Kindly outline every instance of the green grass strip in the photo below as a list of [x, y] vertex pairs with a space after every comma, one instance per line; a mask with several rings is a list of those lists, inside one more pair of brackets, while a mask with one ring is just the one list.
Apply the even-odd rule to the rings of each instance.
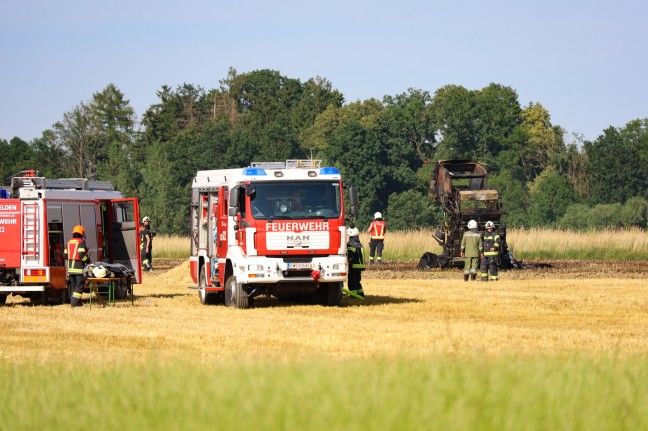
[[64, 367], [0, 364], [0, 429], [25, 430], [122, 430], [126, 429], [187, 430], [340, 430], [610, 430], [648, 429], [648, 358], [541, 357], [537, 358], [459, 358], [440, 356], [427, 358], [367, 361], [360, 359], [337, 362], [313, 361], [288, 364], [265, 363], [198, 365], [185, 361], [131, 367], [127, 365], [98, 369], [83, 366]]

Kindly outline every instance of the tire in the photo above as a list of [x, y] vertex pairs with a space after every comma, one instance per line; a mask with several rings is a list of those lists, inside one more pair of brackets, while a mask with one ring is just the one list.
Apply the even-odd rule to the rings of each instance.
[[31, 304], [34, 305], [43, 305], [47, 304], [47, 302], [45, 292], [31, 292], [29, 296]]
[[204, 267], [201, 267], [199, 274], [199, 297], [201, 304], [206, 305], [213, 305], [218, 303], [219, 296], [218, 293], [207, 292], [205, 289], [207, 287], [205, 274], [204, 271]]
[[246, 292], [244, 290], [244, 285], [236, 282], [236, 278], [233, 274], [229, 276], [225, 284], [225, 306], [232, 306], [239, 309], [245, 309], [249, 308], [253, 306], [253, 299], [248, 297]]
[[8, 295], [3, 294], [1, 295], [0, 296], [0, 305], [5, 305], [6, 303], [6, 302]]
[[342, 298], [342, 288], [343, 286], [341, 282], [334, 282], [332, 283], [322, 283], [319, 287], [316, 293], [317, 297], [317, 303], [321, 305], [328, 306], [339, 306]]

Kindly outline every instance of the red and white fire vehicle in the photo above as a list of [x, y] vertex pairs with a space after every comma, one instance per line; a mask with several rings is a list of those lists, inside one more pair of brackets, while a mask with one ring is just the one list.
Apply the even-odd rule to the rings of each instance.
[[[135, 283], [141, 282], [141, 264], [138, 240], [139, 220], [138, 202], [136, 198], [124, 198], [110, 183], [85, 179], [50, 179], [39, 176], [37, 171], [24, 171], [22, 176], [12, 177], [10, 186], [0, 188], [0, 304], [5, 303], [8, 295], [12, 294], [30, 298], [33, 303], [60, 303], [69, 302], [70, 294], [66, 279], [66, 268], [63, 252], [75, 226], [80, 225], [84, 226], [90, 260], [122, 264], [135, 272]], [[116, 297], [124, 297], [127, 293], [118, 289]]]
[[[346, 227], [344, 193], [345, 187], [338, 169], [333, 167], [322, 167], [319, 160], [289, 160], [285, 162], [252, 163], [250, 167], [234, 169], [199, 171], [193, 181], [191, 208], [191, 229], [192, 233], [190, 269], [193, 280], [198, 284], [200, 302], [204, 304], [224, 303], [239, 308], [247, 308], [253, 305], [253, 299], [260, 295], [273, 295], [280, 298], [299, 297], [314, 297], [318, 303], [331, 306], [338, 305], [341, 299], [343, 283], [347, 279], [348, 267], [346, 256]], [[351, 185], [348, 189], [352, 217], [358, 213], [357, 194]]]

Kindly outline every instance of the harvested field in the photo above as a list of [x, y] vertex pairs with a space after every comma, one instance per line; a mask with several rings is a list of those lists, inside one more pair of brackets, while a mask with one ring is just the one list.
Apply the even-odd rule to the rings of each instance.
[[[26, 299], [10, 296], [7, 307], [0, 307], [0, 359], [12, 363], [66, 361], [78, 358], [98, 366], [107, 363], [144, 362], [152, 358], [177, 357], [199, 362], [221, 361], [233, 357], [251, 360], [273, 358], [285, 361], [313, 357], [340, 360], [352, 357], [374, 358], [421, 357], [433, 354], [470, 355], [518, 355], [527, 356], [570, 353], [617, 355], [645, 353], [648, 348], [648, 296], [646, 290], [647, 266], [645, 262], [551, 261], [552, 268], [503, 271], [501, 282], [463, 283], [460, 270], [416, 271], [414, 262], [386, 262], [381, 270], [366, 270], [363, 283], [369, 299], [360, 301], [345, 297], [341, 307], [328, 308], [319, 306], [280, 302], [273, 298], [258, 298], [254, 310], [241, 310], [199, 304], [196, 291], [186, 289], [191, 283], [187, 263], [145, 275], [144, 283], [135, 287], [136, 299], [133, 307], [126, 300], [111, 308], [87, 307], [72, 310], [68, 306], [32, 307]], [[159, 261], [157, 267], [164, 268], [164, 262]]]

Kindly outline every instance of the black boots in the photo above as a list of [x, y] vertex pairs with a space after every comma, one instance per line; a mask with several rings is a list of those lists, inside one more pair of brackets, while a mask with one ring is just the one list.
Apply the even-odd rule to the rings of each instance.
[[475, 281], [476, 279], [477, 274], [470, 274], [470, 279], [471, 281]]
[[464, 274], [464, 282], [467, 282], [469, 279], [469, 274]]
[[71, 308], [72, 307], [79, 307], [83, 305], [82, 300], [81, 298], [74, 296], [73, 296], [70, 301]]

